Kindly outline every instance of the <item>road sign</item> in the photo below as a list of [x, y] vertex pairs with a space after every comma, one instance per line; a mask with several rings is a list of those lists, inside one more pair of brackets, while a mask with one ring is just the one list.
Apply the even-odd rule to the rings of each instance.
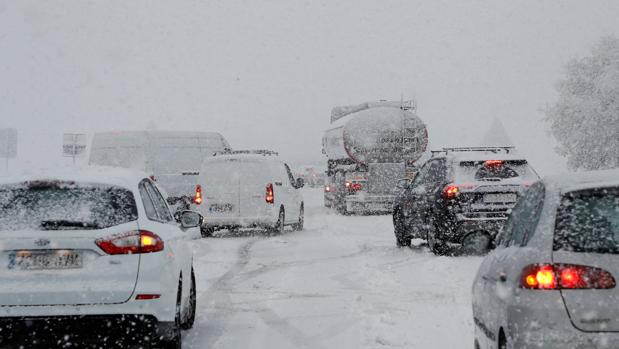
[[5, 158], [15, 158], [17, 155], [17, 130], [12, 128], [5, 129], [0, 129], [0, 157]]
[[84, 155], [87, 147], [86, 142], [86, 135], [84, 134], [65, 133], [63, 136], [63, 156], [71, 157], [73, 158], [73, 162], [75, 165], [75, 158], [79, 157]]

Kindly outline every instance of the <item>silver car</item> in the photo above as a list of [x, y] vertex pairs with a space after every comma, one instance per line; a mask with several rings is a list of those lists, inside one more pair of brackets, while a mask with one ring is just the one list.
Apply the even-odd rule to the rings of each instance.
[[486, 257], [479, 269], [473, 285], [473, 313], [475, 325], [475, 348], [507, 348], [584, 349], [619, 348], [619, 290], [616, 277], [619, 277], [619, 171], [598, 171], [546, 178], [533, 184], [518, 201], [497, 240], [497, 248]]

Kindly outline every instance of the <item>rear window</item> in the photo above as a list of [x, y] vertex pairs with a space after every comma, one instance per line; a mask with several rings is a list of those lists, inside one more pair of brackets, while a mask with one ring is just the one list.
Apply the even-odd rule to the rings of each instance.
[[29, 182], [20, 184], [0, 186], [0, 231], [35, 230], [54, 230], [101, 229], [137, 220], [138, 216], [135, 200], [131, 191], [120, 187], [92, 184], [78, 184], [70, 182]]
[[525, 160], [481, 160], [479, 161], [464, 161], [460, 162], [456, 172], [457, 177], [461, 180], [476, 181], [499, 181], [504, 179], [519, 178], [526, 180], [534, 180], [539, 179], [537, 175]]
[[563, 250], [575, 252], [604, 253], [610, 253], [615, 254], [619, 253], [619, 188], [600, 189], [572, 192], [565, 195], [558, 210], [554, 241], [554, 250]]

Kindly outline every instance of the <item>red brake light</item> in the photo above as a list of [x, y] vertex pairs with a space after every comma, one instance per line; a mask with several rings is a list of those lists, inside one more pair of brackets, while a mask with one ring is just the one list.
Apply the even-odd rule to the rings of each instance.
[[499, 167], [503, 165], [504, 163], [504, 161], [502, 160], [487, 160], [484, 162], [484, 166], [489, 167]]
[[270, 183], [268, 185], [267, 183], [266, 190], [265, 201], [270, 204], [274, 204], [274, 190], [273, 185], [274, 184]]
[[164, 250], [164, 243], [159, 236], [149, 231], [140, 230], [138, 231], [132, 231], [124, 234], [109, 236], [111, 237], [96, 240], [95, 243], [106, 253], [111, 255], [130, 254], [137, 254], [157, 252]]
[[615, 287], [616, 283], [614, 277], [608, 272], [599, 268], [579, 265], [565, 264], [548, 264], [544, 265], [530, 265], [524, 268], [521, 281], [521, 287], [531, 289], [611, 289]]
[[361, 183], [357, 183], [347, 182], [347, 187], [350, 193], [351, 192], [355, 192], [360, 191], [363, 189], [363, 185]]
[[458, 195], [460, 191], [459, 187], [456, 185], [448, 185], [444, 188], [443, 193], [443, 197], [448, 200], [450, 200], [455, 199]]
[[159, 294], [139, 294], [136, 296], [136, 300], [149, 300], [158, 299], [162, 296]]
[[331, 192], [331, 187], [328, 185], [326, 185], [324, 189], [326, 193], [327, 192]]
[[194, 200], [193, 200], [196, 205], [199, 205], [203, 202], [202, 195], [201, 185], [197, 185], [196, 188], [195, 197], [194, 195]]

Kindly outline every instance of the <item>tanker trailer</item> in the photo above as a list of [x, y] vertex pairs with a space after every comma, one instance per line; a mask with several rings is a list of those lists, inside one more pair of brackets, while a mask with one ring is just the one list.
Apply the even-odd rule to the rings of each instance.
[[327, 157], [327, 179], [325, 185], [325, 206], [337, 209], [341, 214], [358, 213], [387, 213], [391, 212], [393, 202], [398, 181], [406, 177], [416, 166], [416, 162], [427, 149], [428, 137], [426, 127], [422, 120], [415, 114], [415, 107], [412, 101], [400, 102], [379, 101], [365, 103], [354, 106], [337, 107], [332, 110], [330, 128], [325, 131], [323, 138], [323, 152]]

